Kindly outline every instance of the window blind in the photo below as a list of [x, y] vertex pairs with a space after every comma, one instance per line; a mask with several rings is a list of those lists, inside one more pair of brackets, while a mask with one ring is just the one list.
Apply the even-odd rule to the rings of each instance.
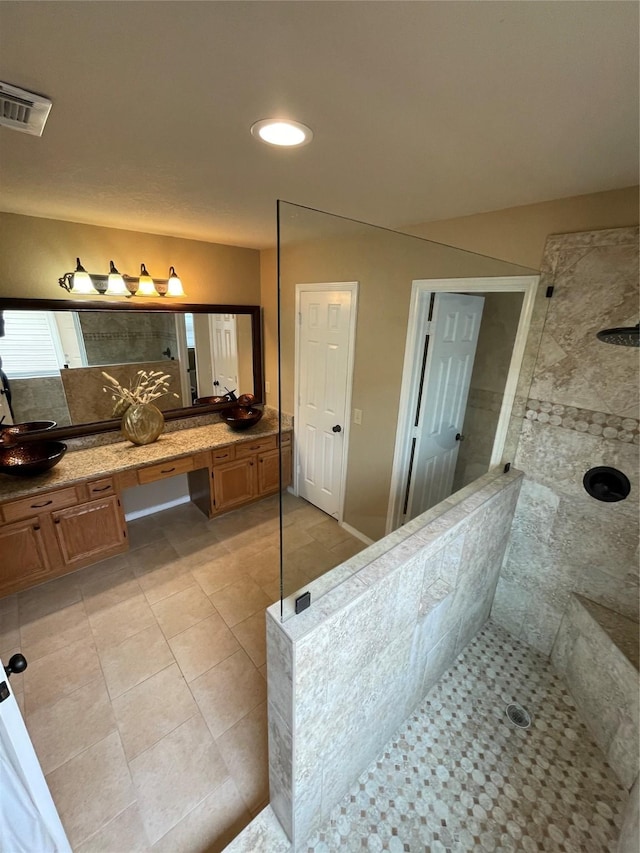
[[0, 338], [0, 356], [2, 360], [2, 368], [9, 379], [18, 379], [58, 375], [61, 364], [59, 354], [59, 341], [51, 313], [43, 311], [12, 311], [8, 310], [4, 312], [5, 336]]

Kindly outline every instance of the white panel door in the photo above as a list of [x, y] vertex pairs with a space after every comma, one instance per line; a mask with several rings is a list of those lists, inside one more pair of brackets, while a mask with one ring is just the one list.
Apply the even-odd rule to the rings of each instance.
[[234, 314], [215, 314], [210, 316], [210, 330], [212, 346], [213, 364], [213, 382], [215, 394], [225, 394], [224, 389], [238, 390], [238, 364], [236, 318]]
[[0, 850], [12, 853], [71, 853], [71, 850], [23, 720], [0, 661]]
[[414, 445], [406, 520], [413, 518], [450, 496], [452, 487], [482, 315], [484, 298], [466, 294], [438, 293], [434, 298], [430, 333], [426, 341], [427, 346], [424, 376], [418, 402], [417, 422], [414, 432]]
[[351, 291], [304, 291], [300, 292], [299, 321], [298, 388], [299, 393], [296, 438], [299, 465], [298, 484], [299, 495], [336, 519], [339, 515], [342, 481], [343, 449], [349, 375], [349, 339], [353, 306], [353, 295]]

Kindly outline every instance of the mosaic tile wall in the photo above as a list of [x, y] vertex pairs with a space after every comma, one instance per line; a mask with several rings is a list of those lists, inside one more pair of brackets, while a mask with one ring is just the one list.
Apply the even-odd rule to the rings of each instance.
[[343, 575], [343, 582], [317, 600], [308, 610], [280, 624], [278, 609], [267, 610], [267, 643], [270, 785], [271, 806], [288, 834], [297, 846], [326, 818], [344, 793], [487, 620], [509, 534], [522, 475], [513, 471], [488, 474], [432, 515], [417, 518], [388, 537], [389, 550], [351, 574], [349, 561], [335, 570]]
[[[496, 593], [491, 618], [544, 653], [549, 654], [572, 592], [581, 594], [629, 617], [638, 620], [639, 570], [638, 566], [639, 462], [638, 413], [640, 398], [638, 349], [603, 344], [595, 336], [603, 328], [632, 325], [638, 322], [638, 227], [548, 237], [539, 287], [554, 286], [537, 354], [528, 401], [524, 407], [515, 466], [526, 474], [514, 520], [513, 532]], [[623, 471], [631, 480], [631, 495], [619, 503], [600, 503], [587, 494], [581, 482], [587, 469], [606, 464]]]

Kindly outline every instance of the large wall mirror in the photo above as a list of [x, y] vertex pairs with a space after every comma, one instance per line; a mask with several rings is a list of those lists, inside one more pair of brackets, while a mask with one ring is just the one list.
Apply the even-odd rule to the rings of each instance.
[[263, 402], [263, 378], [260, 306], [175, 304], [171, 302], [136, 304], [117, 302], [0, 299], [0, 354], [2, 374], [0, 412], [3, 423], [54, 420], [61, 438], [118, 429], [120, 423], [110, 394], [104, 391], [103, 370], [125, 385], [135, 381], [138, 371], [160, 371], [170, 377], [169, 394], [154, 401], [169, 419], [182, 418], [217, 410], [220, 406], [201, 402], [203, 398], [225, 395], [226, 390], [253, 394], [259, 404]]

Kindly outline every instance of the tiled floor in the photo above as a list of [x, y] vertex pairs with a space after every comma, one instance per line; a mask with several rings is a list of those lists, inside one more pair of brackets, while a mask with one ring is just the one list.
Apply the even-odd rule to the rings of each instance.
[[[11, 682], [74, 852], [131, 853], [135, 851], [215, 851], [223, 848], [268, 801], [266, 717], [265, 608], [279, 597], [278, 498], [270, 498], [210, 522], [191, 503], [130, 523], [130, 552], [22, 593], [0, 600], [0, 655], [4, 660], [20, 649], [30, 662], [26, 671]], [[287, 574], [288, 594], [319, 572], [317, 566], [336, 565], [363, 547], [315, 507], [285, 495], [286, 550], [293, 567]]]
[[[484, 853], [488, 851], [599, 853], [615, 850], [626, 795], [580, 718], [563, 683], [546, 660], [489, 622], [425, 699], [421, 708], [405, 723], [377, 761], [373, 763], [334, 810], [325, 828], [308, 841], [308, 853], [387, 850], [399, 853]], [[515, 701], [526, 707], [534, 720], [529, 730], [517, 729], [505, 716], [506, 704]]]

